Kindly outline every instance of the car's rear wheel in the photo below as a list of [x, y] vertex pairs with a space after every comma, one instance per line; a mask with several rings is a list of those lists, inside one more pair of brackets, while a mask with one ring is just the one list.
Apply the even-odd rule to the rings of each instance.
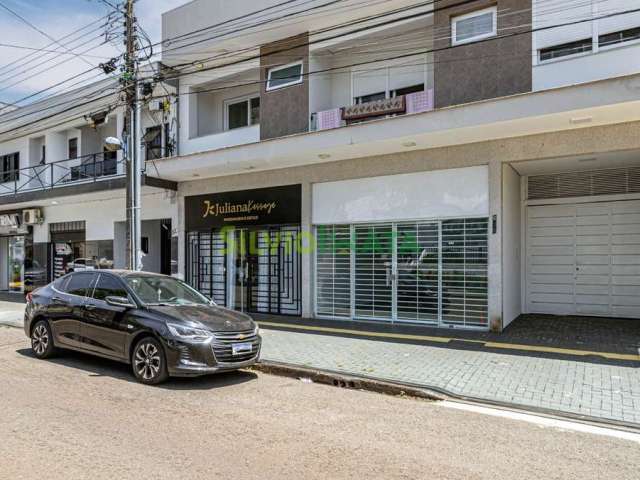
[[53, 336], [48, 322], [44, 320], [38, 320], [32, 329], [31, 336], [31, 347], [34, 354], [37, 358], [44, 359], [51, 357], [55, 352], [55, 348], [53, 344]]
[[168, 374], [166, 363], [166, 359], [163, 348], [159, 341], [152, 337], [146, 337], [139, 341], [135, 346], [132, 357], [132, 364], [133, 372], [137, 380], [142, 383], [152, 385], [158, 384], [167, 380]]

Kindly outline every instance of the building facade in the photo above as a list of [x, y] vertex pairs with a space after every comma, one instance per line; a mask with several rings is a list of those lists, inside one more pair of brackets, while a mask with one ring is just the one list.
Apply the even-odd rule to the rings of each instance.
[[[21, 300], [26, 293], [70, 271], [109, 268], [122, 268], [126, 265], [125, 210], [125, 170], [122, 152], [109, 152], [105, 147], [106, 137], [122, 137], [124, 108], [113, 106], [118, 95], [102, 93], [117, 90], [111, 79], [13, 110], [0, 116], [0, 179], [0, 297]], [[143, 262], [145, 269], [169, 274], [177, 269], [177, 212], [176, 187], [174, 183], [161, 180], [146, 170], [143, 183]], [[144, 152], [151, 168], [155, 159], [171, 155], [175, 145], [174, 103], [168, 95], [165, 108], [145, 107], [143, 114]], [[169, 92], [168, 86], [157, 87], [157, 92]]]
[[[144, 218], [161, 220], [154, 210], [171, 213], [176, 273], [220, 304], [250, 313], [350, 320], [363, 320], [500, 331], [523, 313], [640, 318], [640, 112], [637, 98], [640, 76], [634, 53], [640, 46], [640, 17], [623, 1], [508, 0], [428, 3], [405, 0], [364, 5], [349, 1], [327, 7], [316, 1], [282, 8], [270, 0], [249, 4], [196, 0], [163, 14], [164, 64], [175, 72], [175, 152], [146, 165], [156, 178], [148, 193], [165, 199], [145, 203]], [[29, 246], [29, 235], [9, 226], [7, 252], [21, 235]], [[117, 218], [100, 237], [118, 237]]]

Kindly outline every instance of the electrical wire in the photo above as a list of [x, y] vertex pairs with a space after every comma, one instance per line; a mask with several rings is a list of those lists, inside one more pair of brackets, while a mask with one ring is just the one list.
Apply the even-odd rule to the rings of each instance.
[[71, 52], [66, 47], [44, 31], [13, 10], [0, 1], [0, 8], [1, 8], [7, 11], [27, 25], [45, 37], [54, 42], [86, 63], [92, 65], [89, 61], [83, 58], [79, 55]]
[[[630, 10], [620, 11], [592, 18], [587, 18], [559, 24], [549, 25], [523, 31], [511, 33], [477, 41], [476, 44], [490, 41], [494, 41], [515, 36], [541, 31], [589, 22], [611, 17], [633, 13], [640, 11], [640, 9], [632, 9]], [[448, 46], [421, 52], [413, 52], [407, 55], [395, 56], [390, 58], [370, 60], [363, 62], [355, 63], [338, 67], [319, 70], [312, 72], [306, 72], [304, 76], [319, 74], [338, 69], [344, 69], [350, 67], [363, 65], [386, 60], [398, 59], [421, 54], [430, 53], [456, 48], [460, 45], [451, 45]], [[205, 90], [212, 91], [222, 90], [238, 86], [252, 84], [263, 84], [265, 81], [258, 81], [221, 87]], [[16, 128], [0, 132], [0, 135], [3, 135], [24, 127], [16, 127]], [[189, 95], [195, 93], [202, 93], [202, 90], [197, 92], [181, 92], [176, 96]], [[39, 120], [45, 120], [65, 112], [61, 111]], [[99, 100], [105, 96], [99, 98], [95, 98], [84, 104]], [[84, 105], [82, 104], [75, 107]]]
[[[64, 55], [72, 55], [72, 53], [67, 52], [59, 50], [51, 50], [43, 48], [38, 48], [25, 46], [21, 45], [4, 43], [0, 43], [0, 47], [7, 48], [19, 49], [28, 50], [36, 52], [49, 53], [54, 53]], [[106, 59], [111, 57], [101, 55], [95, 55], [85, 54], [84, 57], [90, 57], [98, 59]]]
[[[21, 57], [1, 66], [0, 67], [0, 73], [10, 67], [19, 68], [46, 56], [46, 54], [37, 55], [37, 52], [33, 52], [23, 57]], [[100, 22], [110, 16], [107, 15], [84, 26], [57, 39], [60, 42], [81, 32], [95, 24]], [[109, 23], [105, 23], [82, 35], [88, 35], [105, 27]], [[56, 45], [56, 42], [52, 42], [42, 47], [46, 49]], [[73, 41], [67, 41], [67, 43], [71, 43]], [[30, 58], [32, 60], [24, 61]]]
[[[510, 33], [487, 38], [475, 41], [475, 45], [484, 43], [497, 41], [531, 33], [580, 24], [627, 14], [640, 12], [640, 8], [601, 15], [594, 18], [581, 19], [547, 26], [539, 27], [517, 32]], [[347, 68], [361, 66], [384, 61], [401, 59], [424, 54], [433, 53], [455, 49], [469, 44], [462, 45], [451, 45], [414, 52], [392, 57], [372, 59], [364, 61], [318, 70], [311, 72], [303, 72], [301, 77], [306, 77], [317, 74], [340, 70]], [[177, 96], [190, 95], [199, 93], [219, 91], [241, 86], [254, 85], [262, 85], [266, 83], [266, 80], [259, 80], [226, 86], [187, 92], [179, 92]], [[176, 78], [172, 77], [164, 80]], [[212, 69], [221, 67], [212, 67]], [[188, 76], [189, 73], [183, 74]]]

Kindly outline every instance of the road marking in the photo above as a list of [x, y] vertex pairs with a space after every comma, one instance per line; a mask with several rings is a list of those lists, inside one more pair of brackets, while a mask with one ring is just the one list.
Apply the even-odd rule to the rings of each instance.
[[432, 403], [436, 406], [448, 408], [515, 420], [523, 421], [545, 427], [554, 428], [611, 437], [624, 440], [640, 443], [640, 433], [636, 433], [628, 431], [613, 428], [601, 427], [589, 424], [540, 416], [507, 410], [500, 409], [446, 400], [439, 402]]
[[574, 349], [570, 349], [521, 344], [516, 344], [459, 338], [392, 333], [364, 331], [339, 328], [307, 325], [287, 324], [272, 322], [258, 321], [260, 326], [281, 328], [330, 333], [336, 333], [352, 335], [361, 337], [365, 336], [370, 337], [425, 341], [437, 343], [464, 342], [481, 345], [487, 348], [505, 349], [521, 351], [526, 351], [559, 354], [573, 356], [599, 356], [607, 359], [633, 361], [640, 361], [640, 354], [625, 354]]

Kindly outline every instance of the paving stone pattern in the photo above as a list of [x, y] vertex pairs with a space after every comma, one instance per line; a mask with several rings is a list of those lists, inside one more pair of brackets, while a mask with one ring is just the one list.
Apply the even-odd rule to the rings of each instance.
[[622, 362], [618, 364], [579, 358], [550, 358], [538, 355], [499, 353], [450, 347], [388, 342], [364, 339], [267, 329], [262, 329], [264, 339], [262, 359], [373, 377], [388, 380], [405, 382], [444, 389], [455, 394], [531, 407], [548, 409], [575, 414], [640, 424], [640, 362]]

